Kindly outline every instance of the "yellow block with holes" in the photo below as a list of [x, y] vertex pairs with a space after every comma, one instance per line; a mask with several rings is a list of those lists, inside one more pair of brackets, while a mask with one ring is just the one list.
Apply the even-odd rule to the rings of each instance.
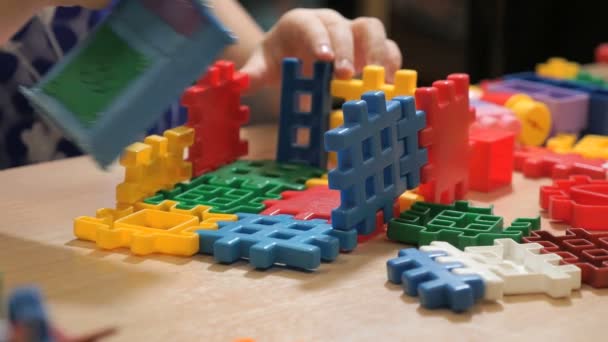
[[546, 147], [550, 150], [554, 152], [563, 154], [572, 152], [573, 147], [576, 142], [577, 137], [573, 134], [559, 134], [547, 140]]
[[595, 158], [608, 159], [608, 136], [592, 135], [587, 135], [580, 140], [573, 148], [572, 152], [579, 154], [587, 158]]
[[577, 63], [569, 61], [563, 58], [557, 57], [553, 57], [548, 59], [546, 63], [537, 64], [536, 68], [536, 72], [538, 76], [560, 79], [574, 79], [578, 74], [581, 66]]
[[551, 130], [552, 123], [552, 119], [550, 111], [544, 103], [537, 101], [524, 94], [515, 94], [504, 105], [513, 111], [522, 124], [522, 128], [520, 133], [517, 138], [518, 142], [524, 145], [539, 146], [543, 144], [548, 137]]

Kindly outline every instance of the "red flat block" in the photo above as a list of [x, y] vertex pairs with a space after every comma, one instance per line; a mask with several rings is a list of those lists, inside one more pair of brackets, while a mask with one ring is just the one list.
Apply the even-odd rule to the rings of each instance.
[[189, 150], [189, 158], [193, 166], [193, 177], [199, 176], [204, 173], [216, 169], [221, 166], [232, 162], [248, 153], [248, 143], [240, 139], [240, 127], [249, 121], [249, 108], [241, 104], [241, 94], [249, 85], [249, 75], [235, 71], [234, 63], [227, 61], [218, 61], [208, 69], [207, 73], [193, 86], [187, 89], [182, 97], [182, 105], [188, 109], [188, 117], [187, 126], [194, 128], [195, 132], [195, 142]]
[[438, 202], [447, 204], [464, 197], [468, 189], [469, 155], [469, 125], [475, 121], [474, 109], [469, 106], [469, 77], [465, 74], [451, 74], [446, 81], [437, 81], [433, 83], [432, 87], [418, 88], [415, 93], [417, 109], [425, 110], [427, 118], [427, 127], [419, 132], [419, 146], [427, 148], [429, 163], [421, 171], [422, 184], [420, 185], [419, 192], [427, 202]]
[[471, 129], [469, 140], [471, 148], [471, 156], [469, 164], [469, 186], [470, 190], [484, 192], [490, 192], [502, 187], [509, 186], [512, 180], [514, 155], [515, 137], [514, 133], [503, 129], [485, 128]]
[[551, 219], [563, 221], [575, 227], [593, 230], [603, 230], [608, 229], [608, 180], [593, 180], [587, 176], [573, 176], [566, 180], [556, 180], [553, 185], [540, 187], [540, 204], [543, 209], [547, 210]]
[[608, 287], [608, 232], [589, 232], [584, 229], [578, 228], [572, 228], [567, 230], [565, 235], [561, 236], [555, 236], [547, 231], [533, 231], [530, 237], [523, 237], [523, 242], [538, 243], [543, 246], [542, 253], [555, 253], [562, 257], [561, 264], [573, 264], [581, 268], [582, 274], [582, 282], [596, 288], [604, 288]]
[[533, 178], [550, 177], [554, 179], [566, 179], [572, 175], [585, 175], [595, 179], [606, 179], [606, 161], [602, 159], [588, 159], [576, 154], [557, 154], [545, 148], [529, 146], [519, 148], [515, 150], [514, 166], [515, 170], [522, 172], [526, 177]]

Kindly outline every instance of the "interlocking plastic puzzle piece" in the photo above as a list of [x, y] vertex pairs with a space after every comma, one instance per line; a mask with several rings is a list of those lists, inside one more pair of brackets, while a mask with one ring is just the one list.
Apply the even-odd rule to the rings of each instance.
[[[327, 154], [323, 152], [323, 135], [328, 129], [331, 106], [331, 97], [329, 91], [333, 63], [318, 61], [314, 63], [312, 78], [303, 77], [301, 71], [301, 61], [294, 58], [287, 58], [283, 60], [282, 75], [281, 106], [277, 153], [277, 162], [295, 162], [318, 167], [326, 168], [327, 160]], [[308, 97], [310, 101], [310, 108], [306, 109], [301, 106]], [[299, 134], [304, 134], [308, 136], [300, 142]]]
[[575, 78], [578, 74], [581, 66], [577, 63], [568, 61], [564, 58], [557, 57], [553, 57], [548, 59], [546, 63], [540, 63], [536, 65], [536, 73], [540, 76], [544, 77], [548, 77], [560, 79], [571, 79]]
[[254, 190], [266, 189], [270, 184], [276, 188], [268, 194], [275, 195], [280, 195], [281, 192], [288, 190], [302, 190], [306, 187], [306, 183], [309, 179], [320, 177], [325, 174], [324, 170], [314, 167], [301, 164], [283, 163], [272, 161], [253, 161], [239, 160], [234, 162], [208, 174], [209, 178], [209, 184], [223, 186], [231, 186], [236, 185], [240, 188]]
[[295, 219], [288, 215], [269, 216], [250, 214], [238, 214], [239, 221], [233, 222], [219, 222], [219, 229], [199, 231], [201, 253], [212, 254], [219, 263], [232, 263], [242, 258], [249, 259], [251, 265], [259, 269], [267, 269], [276, 264], [310, 270], [318, 268], [321, 261], [332, 261], [336, 259], [340, 250], [349, 251], [355, 248], [357, 239], [355, 231], [342, 231], [333, 229], [327, 221], [318, 219], [305, 221]]
[[470, 131], [469, 141], [471, 146], [471, 156], [469, 166], [469, 186], [472, 191], [490, 192], [502, 187], [509, 186], [512, 180], [515, 139], [513, 132], [500, 129], [486, 128], [472, 128]]
[[608, 232], [594, 232], [592, 233], [580, 228], [572, 228], [567, 230], [565, 235], [559, 236], [555, 236], [547, 231], [534, 231], [530, 237], [524, 238], [524, 242], [533, 242], [541, 244], [544, 247], [542, 253], [555, 253], [562, 257], [562, 263], [567, 264], [572, 264], [578, 266], [582, 272], [582, 282], [596, 288], [608, 288]]
[[489, 86], [490, 91], [504, 92], [509, 91], [526, 94], [533, 98], [546, 104], [551, 114], [551, 123], [552, 121], [551, 135], [558, 133], [569, 133], [578, 134], [584, 130], [587, 126], [587, 117], [589, 106], [589, 95], [583, 92], [553, 86], [541, 83], [515, 79], [509, 79], [504, 81], [491, 83]]
[[248, 143], [240, 139], [240, 127], [249, 121], [249, 108], [241, 104], [241, 93], [249, 86], [249, 76], [236, 70], [233, 62], [225, 61], [218, 61], [208, 69], [207, 73], [193, 86], [187, 89], [182, 97], [181, 104], [188, 109], [188, 120], [186, 125], [193, 128], [195, 132], [195, 142], [189, 150], [189, 158], [193, 166], [193, 176], [197, 176], [232, 162], [248, 153]]
[[[604, 63], [594, 63], [592, 64], [583, 65], [579, 76], [584, 73], [588, 74], [595, 79], [603, 80], [605, 86], [608, 81], [608, 64]], [[601, 84], [596, 84], [599, 85]]]
[[426, 112], [427, 116], [427, 127], [420, 132], [420, 145], [427, 147], [429, 164], [422, 174], [422, 182], [419, 191], [426, 201], [433, 202], [450, 203], [458, 199], [462, 199], [467, 192], [468, 188], [469, 156], [469, 126], [475, 119], [474, 109], [470, 108], [468, 95], [469, 77], [465, 74], [453, 74], [448, 76], [447, 80], [434, 82], [432, 87], [420, 88], [416, 90], [416, 104], [417, 108]]
[[606, 179], [606, 162], [602, 159], [588, 159], [576, 154], [559, 154], [540, 147], [527, 146], [515, 150], [514, 157], [514, 169], [523, 173], [525, 177], [533, 178], [550, 177], [554, 179], [563, 179], [567, 178], [571, 175], [585, 175], [595, 179]]
[[402, 284], [406, 294], [410, 296], [419, 296], [422, 307], [429, 309], [448, 308], [455, 312], [461, 312], [467, 310], [484, 297], [485, 286], [482, 278], [476, 274], [456, 275], [454, 270], [464, 266], [460, 263], [447, 263], [439, 264], [433, 260], [446, 254], [442, 252], [422, 252], [414, 248], [399, 250], [397, 258], [392, 259], [387, 262], [387, 272], [389, 281], [396, 284]]
[[21, 327], [28, 330], [24, 340], [30, 341], [49, 342], [55, 341], [55, 337], [44, 306], [42, 296], [37, 288], [29, 287], [23, 287], [13, 291], [8, 301], [8, 319], [11, 325], [15, 327]]
[[577, 139], [577, 136], [573, 134], [559, 134], [555, 136], [548, 139], [546, 143], [546, 147], [553, 152], [565, 154], [566, 153], [571, 153], [574, 145]]
[[552, 120], [551, 113], [548, 108], [544, 103], [535, 100], [524, 94], [515, 94], [506, 101], [505, 106], [513, 111], [521, 123], [522, 127], [521, 131], [517, 137], [519, 143], [525, 145], [538, 146], [542, 145], [549, 135], [552, 127]]
[[415, 188], [419, 184], [420, 170], [427, 161], [426, 150], [418, 147], [418, 131], [424, 127], [425, 121], [424, 113], [415, 109], [413, 97], [398, 97], [386, 103], [383, 92], [371, 92], [363, 95], [362, 100], [344, 103], [345, 125], [325, 133], [325, 146], [327, 151], [338, 152], [338, 167], [330, 171], [328, 175], [330, 189], [341, 190], [341, 206], [332, 212], [332, 225], [337, 229], [345, 230], [356, 229], [361, 235], [367, 235], [375, 229], [375, 213], [381, 209], [386, 220], [392, 218], [392, 209], [395, 199], [407, 189]]
[[581, 270], [573, 265], [560, 265], [561, 257], [556, 254], [541, 254], [542, 245], [535, 243], [520, 244], [510, 239], [499, 239], [494, 241], [494, 246], [467, 247], [464, 252], [445, 242], [434, 242], [429, 246], [424, 246], [419, 249], [425, 252], [444, 252], [446, 256], [437, 257], [434, 261], [441, 264], [458, 262], [465, 266], [452, 271], [456, 274], [478, 274], [484, 280], [485, 288], [484, 300], [497, 300], [506, 295], [544, 293], [554, 298], [570, 297], [572, 291], [581, 287]]
[[608, 89], [594, 85], [586, 84], [571, 80], [560, 80], [549, 78], [540, 77], [531, 72], [525, 72], [523, 73], [513, 74], [504, 76], [504, 78], [511, 79], [520, 79], [548, 84], [562, 88], [583, 92], [589, 95], [589, 104], [587, 128], [584, 133], [589, 134], [608, 135]]
[[549, 216], [551, 219], [563, 221], [574, 227], [592, 230], [599, 230], [608, 229], [608, 180], [593, 180], [586, 176], [578, 176], [572, 176], [567, 180], [557, 180], [550, 186], [542, 186], [540, 189], [540, 204], [543, 209], [548, 211]]
[[190, 128], [182, 126], [176, 128], [165, 131], [163, 137], [155, 135], [146, 137], [143, 143], [135, 143], [126, 148], [120, 160], [120, 164], [125, 167], [125, 180], [116, 187], [116, 200], [119, 206], [129, 206], [160, 190], [172, 188], [175, 184], [191, 179], [192, 169], [190, 162], [183, 161], [184, 150], [194, 142], [194, 131]]
[[540, 218], [519, 218], [513, 221], [510, 227], [503, 229], [504, 222], [502, 217], [491, 215], [491, 208], [481, 208], [469, 207], [468, 202], [456, 202], [452, 210], [429, 206], [428, 203], [417, 202], [413, 205], [411, 209], [401, 214], [399, 218], [391, 220], [388, 226], [387, 235], [389, 239], [410, 244], [425, 245], [435, 241], [446, 241], [461, 249], [470, 246], [479, 246], [492, 244], [495, 239], [510, 238], [520, 243], [522, 236], [528, 236], [531, 230], [540, 229]]
[[149, 128], [167, 106], [179, 96], [181, 92], [195, 80], [226, 46], [234, 41], [234, 37], [222, 27], [209, 8], [200, 1], [189, 0], [169, 1], [145, 1], [123, 1], [116, 5], [101, 26], [59, 63], [34, 87], [21, 90], [39, 112], [55, 124], [84, 151], [92, 155], [101, 166], [105, 166], [114, 160], [121, 150]]
[[604, 78], [600, 77], [597, 76], [587, 71], [585, 71], [581, 70], [578, 74], [574, 80], [579, 83], [583, 84], [587, 84], [597, 86], [602, 88], [606, 88], [608, 87], [608, 83]]
[[[104, 249], [113, 249], [123, 247], [128, 247], [134, 255], [146, 255], [154, 253], [159, 253], [183, 256], [190, 256], [196, 254], [199, 249], [199, 240], [196, 231], [206, 229], [217, 229], [217, 220], [232, 221], [237, 219], [235, 215], [215, 215], [209, 212], [210, 207], [196, 208], [204, 215], [177, 211], [174, 204], [168, 203], [161, 210], [151, 209], [144, 209], [134, 212], [132, 207], [120, 211], [108, 209], [101, 209], [97, 211], [96, 217], [79, 217], [74, 220], [74, 234], [80, 239], [96, 242], [97, 246]], [[202, 216], [203, 220], [198, 219]]]
[[[424, 201], [424, 197], [418, 194], [418, 188], [411, 190], [409, 190], [400, 195], [398, 199], [399, 207], [399, 213], [403, 212], [404, 211], [409, 210], [414, 203]], [[395, 217], [398, 216], [397, 214]]]
[[547, 148], [557, 153], [575, 153], [587, 158], [595, 158], [608, 159], [608, 137], [596, 135], [586, 135], [577, 142], [576, 141], [576, 136], [564, 134], [551, 138], [547, 143]]
[[471, 100], [470, 105], [475, 108], [476, 120], [470, 127], [472, 130], [476, 129], [487, 128], [500, 129], [512, 132], [516, 136], [520, 134], [522, 125], [520, 121], [511, 110], [503, 106], [497, 105], [493, 103], [480, 100]]

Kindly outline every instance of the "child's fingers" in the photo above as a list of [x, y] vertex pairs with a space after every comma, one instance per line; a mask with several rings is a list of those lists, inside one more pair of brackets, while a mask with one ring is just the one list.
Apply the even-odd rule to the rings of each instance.
[[285, 14], [279, 22], [277, 28], [281, 33], [282, 46], [288, 47], [288, 51], [283, 51], [286, 56], [295, 52], [301, 52], [297, 55], [304, 57], [312, 52], [312, 58], [322, 60], [329, 61], [334, 59], [334, 52], [332, 48], [330, 37], [326, 27], [322, 21], [313, 11], [305, 9], [295, 9]]
[[[253, 54], [246, 63], [241, 69], [240, 71], [247, 74], [249, 77], [249, 87], [243, 92], [246, 94], [253, 93], [264, 86], [268, 82], [273, 80], [271, 79], [278, 78], [278, 71], [272, 73], [268, 68], [268, 63], [265, 58], [263, 50], [257, 49]], [[274, 73], [277, 73], [277, 75], [270, 75]]]
[[353, 33], [355, 50], [355, 64], [358, 72], [366, 65], [372, 64], [379, 65], [384, 65], [386, 43], [386, 34], [383, 23], [378, 19], [370, 17], [361, 17], [352, 21], [351, 28]]
[[393, 40], [387, 39], [385, 42], [385, 57], [386, 79], [388, 83], [393, 83], [394, 79], [394, 73], [401, 68], [403, 60], [401, 52], [397, 44]]
[[351, 78], [355, 72], [354, 67], [354, 42], [352, 32], [350, 26], [350, 22], [338, 13], [332, 10], [319, 10], [319, 16], [325, 25], [329, 34], [335, 58], [334, 62], [335, 68], [335, 74], [337, 78], [346, 79]]

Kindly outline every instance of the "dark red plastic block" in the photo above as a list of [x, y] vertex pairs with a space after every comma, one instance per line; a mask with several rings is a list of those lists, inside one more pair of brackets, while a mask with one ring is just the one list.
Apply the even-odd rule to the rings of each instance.
[[585, 175], [595, 179], [606, 179], [606, 170], [604, 166], [607, 162], [602, 159], [588, 159], [576, 154], [557, 154], [545, 148], [538, 147], [526, 146], [515, 150], [514, 165], [515, 170], [522, 172], [526, 177], [535, 178], [550, 177], [554, 179], [566, 179], [572, 175]]
[[471, 148], [471, 155], [469, 165], [469, 186], [470, 190], [484, 192], [490, 192], [502, 187], [509, 186], [512, 180], [514, 154], [515, 136], [513, 132], [500, 129], [490, 128], [479, 128], [471, 130], [469, 140]]
[[469, 77], [465, 74], [452, 74], [445, 80], [433, 82], [432, 87], [418, 88], [415, 93], [417, 109], [425, 111], [427, 116], [427, 127], [419, 133], [419, 145], [428, 149], [429, 164], [423, 168], [421, 174], [422, 183], [418, 192], [429, 202], [451, 203], [455, 200], [462, 199], [468, 190], [469, 154], [469, 126], [475, 119], [474, 109], [469, 106]]
[[574, 227], [592, 230], [604, 230], [608, 229], [608, 180], [593, 180], [587, 176], [573, 176], [566, 180], [556, 180], [553, 185], [540, 187], [540, 204], [543, 209], [547, 210], [551, 219], [563, 221]]
[[249, 75], [235, 71], [234, 63], [227, 61], [218, 61], [208, 69], [207, 73], [193, 86], [187, 89], [182, 98], [182, 105], [188, 109], [188, 117], [187, 126], [194, 128], [195, 132], [195, 142], [189, 150], [189, 159], [193, 165], [193, 178], [229, 163], [248, 153], [248, 143], [240, 139], [240, 127], [249, 121], [249, 108], [241, 104], [241, 94], [249, 85]]
[[595, 50], [595, 62], [598, 63], [608, 63], [608, 43], [601, 43], [603, 44], [599, 44]]
[[567, 230], [565, 235], [561, 236], [555, 236], [547, 231], [533, 231], [529, 237], [523, 238], [523, 242], [534, 242], [543, 245], [542, 253], [555, 253], [562, 257], [562, 264], [573, 264], [581, 268], [582, 274], [582, 282], [596, 288], [604, 288], [608, 287], [608, 232], [589, 232], [581, 228], [572, 228]]

